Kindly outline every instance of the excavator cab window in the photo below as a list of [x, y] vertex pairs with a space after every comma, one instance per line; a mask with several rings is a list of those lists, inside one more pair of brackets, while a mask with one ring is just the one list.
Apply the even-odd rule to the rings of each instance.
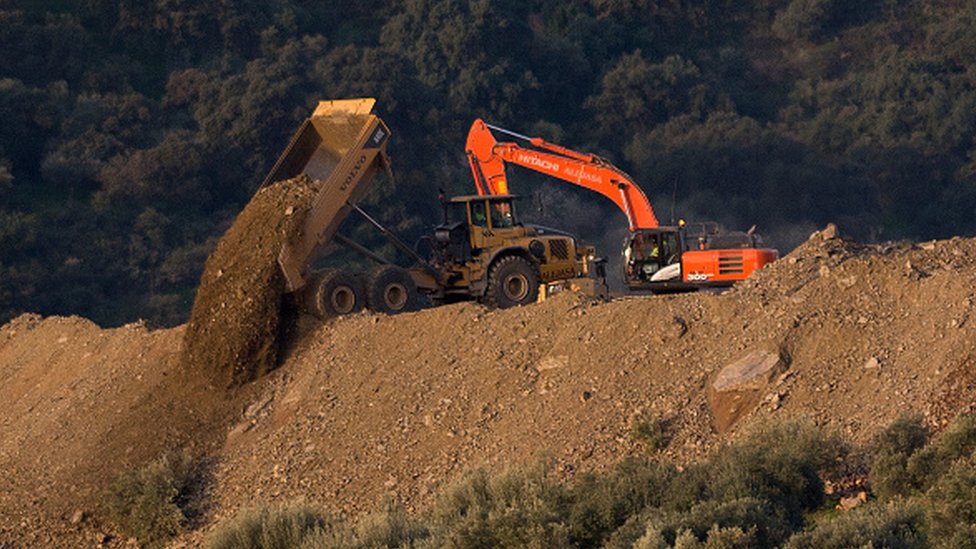
[[681, 245], [678, 232], [663, 232], [660, 234], [661, 240], [661, 252], [660, 256], [662, 261], [662, 266], [670, 265], [679, 261], [680, 259]]
[[650, 281], [652, 276], [661, 269], [680, 260], [681, 247], [678, 231], [646, 231], [634, 233], [624, 250], [627, 271], [630, 276], [646, 281]]

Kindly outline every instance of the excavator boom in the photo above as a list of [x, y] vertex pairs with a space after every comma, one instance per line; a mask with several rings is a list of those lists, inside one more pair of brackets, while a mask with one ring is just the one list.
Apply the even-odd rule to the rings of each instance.
[[[580, 153], [545, 141], [539, 138], [529, 138], [491, 126], [479, 118], [472, 125], [467, 138], [466, 150], [479, 194], [507, 194], [508, 190], [504, 163], [512, 163], [574, 184], [601, 194], [615, 203], [627, 216], [631, 232], [658, 227], [659, 223], [646, 196], [625, 172], [594, 155]], [[528, 149], [513, 142], [498, 142], [492, 133], [492, 129], [512, 134], [528, 141], [534, 146], [545, 150]]]

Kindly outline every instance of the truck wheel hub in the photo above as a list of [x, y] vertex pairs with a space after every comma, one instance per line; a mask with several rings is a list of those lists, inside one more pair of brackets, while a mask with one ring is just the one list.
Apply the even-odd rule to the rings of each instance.
[[335, 289], [331, 295], [331, 303], [335, 311], [340, 314], [347, 314], [355, 308], [356, 298], [354, 291], [350, 288], [343, 286]]
[[389, 307], [394, 310], [400, 310], [405, 306], [408, 298], [408, 293], [405, 287], [399, 284], [390, 284], [384, 291], [384, 300]]
[[529, 293], [529, 284], [525, 277], [517, 274], [506, 278], [504, 282], [503, 287], [506, 297], [514, 301], [522, 301]]

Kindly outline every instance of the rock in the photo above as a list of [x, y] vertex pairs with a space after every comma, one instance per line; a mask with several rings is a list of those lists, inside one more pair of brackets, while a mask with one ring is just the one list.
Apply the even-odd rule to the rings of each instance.
[[910, 260], [907, 260], [904, 267], [905, 269], [905, 274], [909, 279], [914, 280], [918, 280], [924, 278], [928, 276], [928, 274], [917, 266]]
[[84, 512], [79, 509], [74, 511], [70, 519], [70, 524], [75, 525], [81, 523], [85, 516]]
[[253, 403], [245, 410], [244, 415], [245, 418], [255, 418], [270, 404], [274, 396], [269, 394]]
[[671, 323], [670, 330], [672, 337], [676, 339], [683, 337], [687, 333], [688, 329], [688, 323], [682, 318], [678, 316], [674, 316]]
[[[755, 350], [722, 368], [714, 380], [709, 386], [708, 397], [716, 430], [723, 433], [733, 426], [737, 420], [753, 410], [760, 404], [761, 396], [788, 367], [789, 361], [784, 352], [775, 353], [764, 350]], [[780, 405], [778, 397], [775, 407]]]
[[833, 223], [829, 223], [825, 228], [819, 231], [812, 233], [808, 240], [828, 240], [832, 239], [837, 238], [838, 234], [837, 226]]
[[865, 362], [863, 367], [866, 369], [876, 369], [881, 366], [880, 362], [877, 358], [872, 356]]
[[536, 370], [542, 371], [558, 369], [566, 366], [568, 362], [569, 358], [567, 355], [559, 355], [553, 356], [546, 356], [539, 360], [536, 366]]
[[762, 350], [751, 352], [739, 359], [723, 367], [711, 385], [717, 391], [750, 390], [758, 389], [767, 385], [770, 380], [785, 370], [789, 362], [780, 354]]
[[867, 501], [867, 493], [864, 491], [858, 491], [855, 495], [847, 497], [842, 497], [835, 508], [842, 511], [848, 511], [857, 507]]

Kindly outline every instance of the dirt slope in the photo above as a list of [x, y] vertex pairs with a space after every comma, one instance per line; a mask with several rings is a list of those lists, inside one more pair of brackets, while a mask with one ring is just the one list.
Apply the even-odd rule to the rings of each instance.
[[91, 524], [71, 525], [70, 520], [77, 510], [91, 516], [103, 498], [101, 492], [119, 472], [141, 465], [167, 449], [184, 447], [198, 454], [211, 454], [221, 446], [230, 414], [240, 412], [233, 405], [234, 396], [246, 394], [212, 390], [198, 375], [181, 367], [178, 358], [182, 328], [149, 332], [138, 323], [107, 331], [80, 317], [42, 319], [35, 315], [24, 315], [0, 328], [0, 472], [0, 547], [7, 541], [19, 542], [13, 547], [89, 547], [98, 532], [87, 527]]
[[[136, 326], [104, 331], [80, 319], [22, 317], [0, 330], [0, 397], [15, 404], [0, 411], [0, 459], [10, 486], [0, 486], [1, 539], [25, 540], [25, 529], [59, 537], [96, 528], [96, 522], [70, 525], [69, 514], [102, 479], [168, 445], [180, 445], [209, 433], [210, 451], [216, 458], [210, 523], [257, 502], [307, 499], [333, 511], [355, 515], [374, 507], [383, 496], [391, 493], [416, 510], [424, 507], [435, 490], [465, 468], [484, 463], [511, 463], [549, 455], [564, 475], [601, 468], [642, 448], [628, 437], [629, 418], [644, 409], [670, 421], [674, 437], [663, 455], [682, 462], [700, 457], [726, 437], [715, 432], [706, 387], [723, 366], [757, 349], [789, 356], [788, 369], [771, 384], [735, 427], [766, 417], [803, 417], [838, 430], [855, 442], [863, 442], [904, 410], [923, 412], [933, 426], [941, 425], [976, 399], [976, 335], [972, 316], [976, 273], [976, 239], [862, 246], [831, 237], [820, 233], [785, 258], [728, 292], [628, 298], [592, 305], [567, 294], [535, 306], [492, 312], [473, 304], [460, 304], [393, 317], [362, 314], [321, 324], [308, 321], [279, 369], [230, 397], [199, 386], [173, 387], [182, 370], [167, 358], [179, 351], [180, 329], [152, 333]], [[154, 425], [174, 414], [173, 430], [185, 433], [158, 439]], [[20, 525], [27, 516], [37, 516], [41, 524]]]
[[569, 295], [529, 308], [490, 312], [469, 303], [399, 317], [361, 316], [339, 320], [311, 331], [286, 367], [275, 374], [252, 417], [228, 438], [219, 470], [222, 508], [230, 509], [257, 499], [287, 500], [303, 497], [340, 511], [356, 513], [372, 507], [387, 493], [422, 507], [432, 490], [464, 468], [479, 464], [530, 460], [541, 452], [554, 457], [563, 472], [598, 469], [640, 449], [628, 436], [629, 418], [644, 408], [671, 422], [676, 436], [665, 453], [681, 461], [700, 457], [722, 439], [714, 431], [705, 388], [719, 368], [756, 349], [780, 351], [792, 358], [789, 368], [747, 420], [768, 416], [808, 418], [838, 430], [855, 442], [864, 442], [904, 410], [917, 410], [938, 427], [976, 400], [974, 323], [970, 321], [976, 277], [976, 242], [970, 240], [868, 247], [817, 237], [769, 270], [729, 293], [630, 298], [599, 305], [582, 304]]

